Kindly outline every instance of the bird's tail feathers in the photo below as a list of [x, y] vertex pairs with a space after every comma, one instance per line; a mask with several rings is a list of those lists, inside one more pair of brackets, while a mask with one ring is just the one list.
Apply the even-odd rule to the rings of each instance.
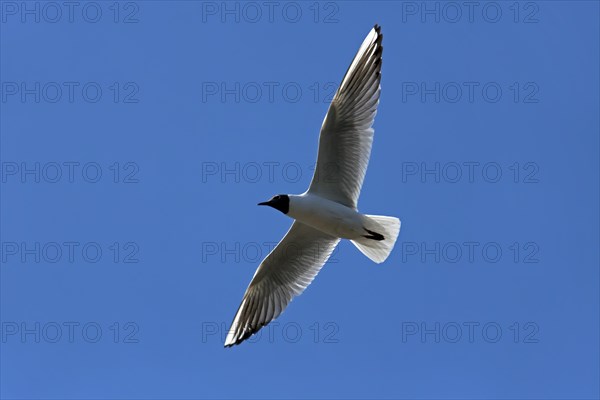
[[363, 254], [376, 263], [381, 263], [387, 259], [393, 248], [398, 236], [400, 230], [401, 222], [398, 218], [386, 216], [363, 215], [363, 227], [365, 234], [359, 239], [352, 240], [352, 242]]

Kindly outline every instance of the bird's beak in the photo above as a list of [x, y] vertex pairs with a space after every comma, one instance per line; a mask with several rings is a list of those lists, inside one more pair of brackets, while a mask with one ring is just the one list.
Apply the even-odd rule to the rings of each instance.
[[266, 206], [270, 205], [270, 202], [268, 201], [267, 202], [263, 202], [257, 204], [260, 206]]

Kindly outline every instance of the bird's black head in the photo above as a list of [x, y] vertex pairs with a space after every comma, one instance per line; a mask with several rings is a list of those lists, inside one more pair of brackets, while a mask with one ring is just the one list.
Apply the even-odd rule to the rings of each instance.
[[270, 206], [280, 211], [286, 215], [289, 211], [289, 196], [284, 194], [280, 194], [282, 195], [277, 195], [271, 198], [269, 201], [265, 202], [258, 203], [258, 205], [263, 205]]

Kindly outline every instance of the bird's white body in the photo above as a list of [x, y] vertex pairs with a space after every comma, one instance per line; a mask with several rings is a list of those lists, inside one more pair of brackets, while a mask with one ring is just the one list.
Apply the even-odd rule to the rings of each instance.
[[352, 240], [362, 237], [365, 233], [362, 215], [354, 209], [307, 192], [300, 195], [289, 195], [290, 202], [288, 216], [296, 220], [334, 237]]

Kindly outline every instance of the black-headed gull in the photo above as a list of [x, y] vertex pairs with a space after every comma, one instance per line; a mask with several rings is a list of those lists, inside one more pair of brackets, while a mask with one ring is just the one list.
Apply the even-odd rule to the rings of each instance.
[[278, 195], [258, 205], [269, 205], [295, 220], [286, 235], [259, 266], [244, 296], [225, 341], [226, 347], [242, 342], [281, 314], [294, 297], [300, 295], [311, 282], [325, 263], [341, 239], [348, 239], [364, 254], [376, 263], [381, 263], [388, 257], [396, 241], [400, 228], [400, 220], [394, 217], [365, 215], [358, 212], [357, 204], [370, 156], [374, 132], [372, 126], [379, 102], [382, 56], [382, 36], [379, 25], [375, 25], [362, 44], [345, 75], [328, 111], [321, 128], [317, 162], [314, 176], [308, 190], [300, 195]]

